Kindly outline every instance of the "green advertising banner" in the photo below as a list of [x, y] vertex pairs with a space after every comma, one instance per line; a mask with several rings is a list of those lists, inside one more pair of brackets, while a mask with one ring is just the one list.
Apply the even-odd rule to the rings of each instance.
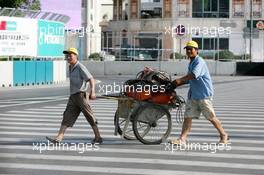
[[38, 51], [37, 53], [38, 57], [63, 57], [63, 55], [62, 53], [64, 49], [65, 37], [65, 33], [64, 24], [59, 22], [48, 21], [44, 20], [38, 20]]

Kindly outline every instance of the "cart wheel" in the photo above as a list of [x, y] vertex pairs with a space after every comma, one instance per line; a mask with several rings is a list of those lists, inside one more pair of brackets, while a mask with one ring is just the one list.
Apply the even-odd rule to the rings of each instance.
[[134, 133], [138, 140], [144, 144], [159, 144], [168, 137], [171, 131], [172, 124], [171, 121], [171, 116], [168, 110], [165, 108], [161, 106], [153, 104], [146, 104], [139, 108], [137, 112], [134, 117], [133, 123], [133, 127]]
[[[115, 123], [113, 124], [117, 125], [117, 131], [119, 135], [122, 135], [123, 134], [123, 130], [121, 129], [123, 129], [126, 122], [126, 119], [117, 117], [117, 114], [115, 113], [114, 121]], [[134, 134], [133, 127], [132, 129], [132, 124], [130, 121], [129, 124], [125, 134], [124, 133], [124, 138], [127, 140], [136, 140], [136, 138]]]
[[176, 109], [175, 107], [176, 111], [176, 123], [183, 123], [184, 119], [185, 103], [185, 101], [183, 97], [179, 96], [176, 97], [176, 103], [175, 101]]

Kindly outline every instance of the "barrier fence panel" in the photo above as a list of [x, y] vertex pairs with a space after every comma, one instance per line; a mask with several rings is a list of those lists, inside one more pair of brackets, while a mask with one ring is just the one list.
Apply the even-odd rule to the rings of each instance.
[[66, 80], [67, 65], [66, 61], [60, 61], [60, 82], [65, 82]]
[[26, 65], [25, 61], [14, 61], [13, 64], [13, 72], [14, 70], [13, 77], [13, 85], [16, 86], [24, 86], [26, 83]]
[[36, 72], [35, 74], [36, 70], [36, 62], [34, 61], [28, 61], [24, 62], [26, 63], [26, 85], [35, 85], [36, 81]]
[[54, 68], [53, 75], [53, 80], [56, 84], [57, 83], [59, 82], [60, 70], [59, 61], [53, 61], [53, 70]]
[[36, 61], [36, 84], [45, 84], [45, 78], [46, 74], [45, 63], [44, 61]]
[[62, 82], [66, 81], [66, 70], [67, 68], [66, 61], [53, 61], [53, 81], [56, 83]]
[[46, 84], [52, 84], [53, 80], [53, 62], [51, 61], [45, 61], [45, 70], [46, 76], [45, 77], [46, 79], [45, 80]]
[[13, 85], [13, 62], [11, 61], [5, 61], [3, 62], [4, 61], [0, 62], [0, 86], [3, 87], [8, 87]]
[[17, 86], [41, 85], [44, 84], [53, 84], [54, 82], [58, 83], [65, 82], [67, 78], [66, 75], [66, 65], [67, 67], [66, 61], [0, 61], [0, 87]]

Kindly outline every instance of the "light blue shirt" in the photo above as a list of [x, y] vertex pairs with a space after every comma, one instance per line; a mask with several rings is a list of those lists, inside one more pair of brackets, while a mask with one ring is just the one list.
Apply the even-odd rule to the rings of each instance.
[[189, 64], [188, 69], [188, 73], [192, 73], [195, 77], [195, 79], [194, 80], [190, 80], [187, 82], [191, 85], [190, 86], [188, 94], [188, 99], [194, 100], [198, 100], [205, 99], [212, 97], [214, 92], [213, 87], [212, 80], [206, 63], [198, 54]]

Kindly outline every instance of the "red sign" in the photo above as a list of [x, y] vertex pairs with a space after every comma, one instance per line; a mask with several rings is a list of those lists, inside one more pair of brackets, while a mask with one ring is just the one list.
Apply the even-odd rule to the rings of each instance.
[[0, 24], [0, 30], [6, 30], [6, 21], [1, 21]]
[[264, 30], [264, 22], [262, 21], [258, 21], [256, 25], [256, 27], [260, 30]]

